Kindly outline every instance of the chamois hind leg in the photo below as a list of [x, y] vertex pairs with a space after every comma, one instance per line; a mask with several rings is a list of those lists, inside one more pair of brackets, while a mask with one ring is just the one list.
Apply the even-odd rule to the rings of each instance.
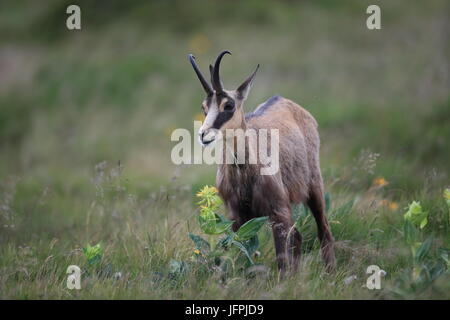
[[334, 250], [333, 238], [331, 233], [329, 224], [327, 218], [325, 214], [325, 208], [323, 190], [322, 182], [321, 181], [315, 185], [311, 187], [309, 198], [307, 202], [308, 206], [312, 212], [316, 222], [318, 230], [318, 237], [320, 241], [321, 247], [322, 256], [325, 262], [328, 273], [334, 270], [336, 266], [336, 262]]
[[301, 235], [295, 227], [290, 214], [290, 209], [287, 208], [280, 210], [270, 217], [274, 239], [277, 262], [282, 277], [285, 277], [287, 272], [293, 273], [297, 271], [301, 252]]

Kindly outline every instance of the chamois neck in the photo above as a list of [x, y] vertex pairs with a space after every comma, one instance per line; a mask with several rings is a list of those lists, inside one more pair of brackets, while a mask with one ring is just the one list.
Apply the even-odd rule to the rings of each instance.
[[243, 109], [243, 105], [241, 105], [241, 106], [237, 112], [239, 112], [240, 123], [238, 128], [241, 129], [246, 130], [247, 128], [247, 123], [245, 119], [245, 114]]
[[254, 159], [257, 148], [254, 139], [250, 139], [246, 132], [248, 128], [243, 113], [240, 121], [240, 125], [234, 129], [234, 131], [224, 134], [223, 154], [225, 158], [225, 160], [222, 165], [225, 170], [243, 169], [250, 166], [253, 167], [256, 165], [249, 159]]

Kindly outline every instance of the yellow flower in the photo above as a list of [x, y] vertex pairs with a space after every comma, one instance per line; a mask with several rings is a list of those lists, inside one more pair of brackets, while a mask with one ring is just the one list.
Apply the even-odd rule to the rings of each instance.
[[196, 195], [197, 197], [201, 197], [210, 196], [217, 194], [218, 192], [217, 188], [213, 186], [204, 186]]
[[398, 208], [399, 207], [397, 202], [392, 202], [388, 200], [385, 199], [381, 201], [381, 204], [386, 207], [390, 210], [392, 211], [396, 211]]
[[205, 193], [205, 187], [201, 189], [201, 190], [196, 193], [197, 198], [198, 197], [202, 197]]
[[193, 250], [194, 254], [199, 255], [200, 255], [200, 250], [196, 249]]
[[389, 202], [388, 207], [391, 211], [396, 211], [398, 208], [398, 203], [394, 202]]
[[205, 191], [203, 188], [202, 190], [196, 193], [196, 196], [201, 198], [202, 197], [205, 195]]
[[386, 179], [382, 177], [377, 177], [379, 178], [374, 179], [373, 184], [374, 186], [381, 187], [386, 186], [388, 183]]

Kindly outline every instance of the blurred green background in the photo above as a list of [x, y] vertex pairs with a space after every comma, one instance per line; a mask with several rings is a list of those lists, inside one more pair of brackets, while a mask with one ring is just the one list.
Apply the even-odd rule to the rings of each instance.
[[[412, 189], [420, 187], [428, 171], [435, 168], [444, 181], [448, 176], [450, 151], [449, 60], [449, 4], [445, 0], [414, 4], [404, 1], [381, 1], [383, 29], [374, 31], [366, 29], [366, 9], [370, 1], [347, 1], [343, 4], [331, 1], [245, 1], [241, 3], [222, 1], [113, 1], [77, 1], [82, 10], [82, 31], [67, 31], [65, 9], [72, 1], [2, 1], [0, 13], [0, 117], [1, 175], [25, 174], [51, 180], [57, 173], [75, 179], [88, 172], [97, 163], [104, 160], [116, 162], [120, 159], [129, 174], [157, 184], [166, 181], [174, 169], [170, 161], [170, 133], [173, 128], [182, 127], [192, 129], [192, 121], [199, 113], [203, 92], [186, 57], [188, 53], [195, 53], [203, 72], [221, 50], [228, 49], [234, 53], [223, 65], [223, 76], [227, 88], [233, 88], [249, 74], [258, 62], [262, 68], [246, 105], [248, 111], [272, 95], [280, 94], [295, 101], [310, 111], [318, 119], [323, 144], [322, 157], [324, 169], [349, 163], [364, 148], [380, 154], [381, 174], [399, 177], [398, 187]], [[199, 176], [214, 174], [214, 168], [191, 168]]]
[[[2, 245], [23, 243], [36, 239], [59, 237], [79, 240], [76, 227], [84, 229], [98, 177], [106, 165], [113, 167], [119, 163], [129, 193], [142, 200], [176, 180], [187, 188], [189, 196], [205, 184], [214, 184], [215, 167], [203, 165], [175, 167], [170, 160], [170, 132], [177, 127], [193, 129], [193, 120], [201, 118], [200, 105], [203, 98], [203, 91], [187, 59], [187, 53], [194, 53], [204, 73], [220, 51], [229, 49], [234, 54], [224, 59], [222, 71], [225, 87], [233, 90], [259, 63], [261, 67], [245, 107], [247, 112], [276, 93], [296, 102], [311, 112], [318, 121], [322, 143], [321, 160], [326, 188], [356, 193], [372, 184], [374, 178], [383, 177], [389, 182], [389, 199], [395, 202], [432, 189], [440, 193], [449, 182], [450, 130], [449, 2], [436, 0], [423, 2], [399, 1], [178, 1], [92, 1], [4, 1], [0, 3], [0, 189], [2, 229], [0, 239]], [[82, 31], [69, 31], [66, 27], [66, 9], [69, 4], [78, 4], [81, 8]], [[382, 30], [366, 29], [366, 7], [377, 3], [381, 8]], [[95, 231], [85, 232], [80, 242], [95, 237]], [[150, 216], [163, 222], [162, 213]], [[193, 200], [186, 198], [187, 208]]]

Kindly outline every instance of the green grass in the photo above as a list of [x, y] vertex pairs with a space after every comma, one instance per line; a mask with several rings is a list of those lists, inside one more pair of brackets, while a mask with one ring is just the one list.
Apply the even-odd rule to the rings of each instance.
[[[448, 2], [436, 1], [412, 5], [408, 2], [377, 1], [382, 9], [382, 30], [370, 31], [364, 26], [368, 1], [331, 2], [249, 1], [238, 5], [220, 1], [195, 1], [188, 6], [182, 1], [136, 1], [126, 6], [120, 1], [97, 2], [81, 1], [83, 31], [70, 32], [65, 29], [65, 6], [72, 2], [48, 1], [47, 6], [4, 0], [0, 6], [0, 169], [0, 299], [112, 298], [213, 299], [342, 299], [449, 298], [450, 280], [447, 272], [424, 288], [408, 278], [414, 265], [402, 231], [404, 208], [415, 199], [429, 212], [429, 223], [421, 233], [434, 239], [428, 263], [440, 262], [439, 248], [450, 248], [449, 210], [441, 194], [449, 185], [450, 121], [448, 22]], [[331, 208], [328, 214], [336, 244], [338, 268], [335, 274], [325, 274], [312, 216], [301, 225], [304, 242], [300, 272], [287, 282], [278, 278], [271, 232], [267, 227], [262, 229], [259, 262], [269, 269], [268, 275], [250, 279], [237, 272], [223, 284], [217, 274], [192, 267], [186, 277], [174, 281], [166, 276], [171, 259], [191, 262], [194, 246], [187, 233], [199, 233], [195, 194], [202, 186], [214, 183], [215, 167], [203, 165], [176, 167], [170, 162], [170, 130], [179, 127], [193, 129], [192, 121], [199, 112], [203, 92], [187, 60], [187, 53], [194, 52], [203, 71], [223, 48], [234, 52], [224, 60], [222, 72], [226, 88], [238, 85], [258, 64], [262, 65], [245, 108], [249, 110], [272, 95], [280, 94], [297, 102], [310, 111], [318, 121], [322, 141], [321, 164], [326, 190], [331, 194]], [[375, 263], [387, 272], [380, 291], [364, 288], [367, 267]], [[81, 291], [66, 289], [66, 268], [74, 263], [84, 270]], [[105, 251], [97, 270], [90, 268], [82, 248], [100, 243]], [[374, 188], [374, 180], [382, 176], [389, 184]], [[355, 274], [358, 278], [347, 285], [345, 279]], [[350, 200], [355, 204], [345, 209]]]

